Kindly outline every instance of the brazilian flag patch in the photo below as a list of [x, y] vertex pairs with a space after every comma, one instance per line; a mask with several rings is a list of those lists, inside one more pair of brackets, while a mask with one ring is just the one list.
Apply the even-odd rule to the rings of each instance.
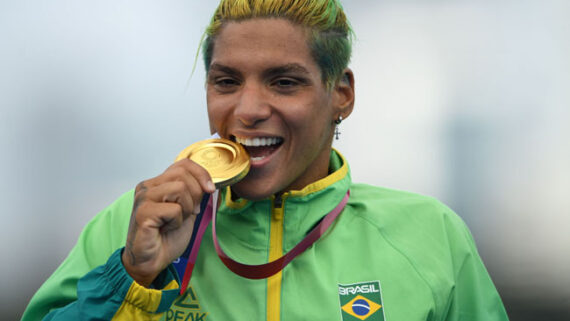
[[363, 320], [370, 321], [385, 321], [384, 310], [382, 302], [381, 290], [379, 281], [368, 281], [370, 282], [365, 282], [350, 284], [338, 284], [340, 304], [341, 313], [342, 317], [342, 321], [359, 321]]

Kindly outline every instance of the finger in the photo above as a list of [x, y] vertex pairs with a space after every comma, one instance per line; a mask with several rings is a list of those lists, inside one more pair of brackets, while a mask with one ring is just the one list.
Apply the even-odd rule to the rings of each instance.
[[197, 215], [200, 211], [200, 206], [202, 198], [203, 198], [204, 192], [202, 188], [194, 176], [188, 174], [184, 177], [186, 180], [186, 184], [192, 198], [194, 206], [194, 208], [193, 212]]
[[207, 193], [213, 193], [216, 189], [210, 175], [204, 168], [193, 161], [189, 159], [184, 159], [175, 163], [175, 166], [180, 166], [186, 169], [196, 180], [200, 185], [203, 191]]
[[183, 159], [176, 162], [166, 169], [165, 172], [160, 175], [150, 179], [144, 182], [146, 186], [150, 188], [155, 186], [160, 185], [168, 181], [177, 180], [180, 176], [180, 172], [176, 170], [181, 168], [189, 173], [198, 181], [204, 192], [209, 193], [213, 193], [215, 190], [215, 186], [211, 178], [209, 173], [202, 167], [193, 161], [189, 159]]
[[[182, 208], [179, 203], [174, 203], [160, 202], [162, 203], [145, 202], [139, 209], [139, 214], [136, 220], [139, 227], [138, 233], [144, 233], [144, 231], [155, 230], [162, 232], [179, 229], [183, 225], [184, 221]], [[194, 214], [188, 219], [192, 220], [195, 219]]]
[[129, 274], [141, 277], [143, 282], [145, 279], [149, 284], [159, 272], [175, 258], [183, 252], [187, 245], [191, 237], [196, 216], [192, 215], [187, 219], [183, 221], [182, 214], [182, 209], [178, 203], [155, 203], [148, 201], [141, 205], [139, 213], [135, 216], [128, 233], [123, 260], [126, 268]]
[[[196, 203], [186, 182], [182, 180], [167, 182], [149, 189], [148, 189], [144, 195], [145, 199], [155, 203], [174, 203], [179, 204], [182, 210], [183, 217], [185, 218], [194, 213]], [[195, 187], [194, 189], [199, 189], [199, 187]], [[197, 182], [193, 184], [197, 186]]]
[[170, 168], [167, 175], [172, 176], [174, 180], [179, 181], [183, 181], [189, 191], [191, 196], [194, 203], [194, 213], [199, 213], [200, 209], [200, 205], [204, 192], [208, 192], [203, 190], [200, 184], [194, 175], [189, 171], [191, 170], [180, 163], [178, 166]]
[[[135, 248], [139, 250], [138, 255], [149, 258], [154, 258], [163, 257], [158, 260], [163, 263], [162, 267], [169, 263], [184, 252], [192, 236], [194, 225], [196, 221], [196, 215], [191, 215], [183, 220], [182, 210], [178, 203], [148, 203], [147, 207], [143, 210], [153, 214], [139, 224], [143, 226], [136, 231], [135, 244]], [[156, 242], [160, 239], [159, 243]]]

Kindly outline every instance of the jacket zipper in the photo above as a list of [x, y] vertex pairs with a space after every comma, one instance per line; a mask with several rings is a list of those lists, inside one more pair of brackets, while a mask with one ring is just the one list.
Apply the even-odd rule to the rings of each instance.
[[[269, 262], [280, 258], [283, 254], [283, 219], [284, 215], [283, 200], [282, 194], [275, 194], [273, 201], [271, 212]], [[281, 271], [267, 279], [267, 321], [280, 321], [281, 294], [282, 278], [282, 273]]]

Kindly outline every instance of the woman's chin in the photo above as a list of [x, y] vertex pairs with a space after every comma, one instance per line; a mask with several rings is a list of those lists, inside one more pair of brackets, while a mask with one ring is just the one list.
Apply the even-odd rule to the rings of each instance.
[[232, 193], [239, 198], [243, 198], [252, 201], [256, 201], [269, 198], [274, 194], [278, 192], [277, 190], [273, 191], [267, 184], [259, 183], [251, 180], [246, 177], [245, 179], [231, 186]]

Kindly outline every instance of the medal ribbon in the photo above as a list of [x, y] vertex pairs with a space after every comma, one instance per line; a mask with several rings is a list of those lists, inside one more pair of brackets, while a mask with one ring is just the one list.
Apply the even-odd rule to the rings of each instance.
[[183, 277], [183, 281], [180, 293], [184, 293], [188, 285], [196, 259], [198, 250], [205, 230], [210, 221], [212, 221], [212, 235], [216, 251], [219, 257], [222, 261], [232, 272], [246, 278], [253, 279], [261, 279], [270, 277], [280, 271], [297, 256], [303, 252], [322, 236], [342, 211], [347, 203], [350, 195], [350, 191], [347, 192], [339, 204], [320, 221], [303, 240], [287, 253], [274, 261], [259, 265], [250, 265], [241, 263], [234, 260], [225, 254], [218, 241], [216, 234], [216, 221], [218, 190], [211, 197], [201, 219], [197, 234], [191, 249], [185, 272]]

